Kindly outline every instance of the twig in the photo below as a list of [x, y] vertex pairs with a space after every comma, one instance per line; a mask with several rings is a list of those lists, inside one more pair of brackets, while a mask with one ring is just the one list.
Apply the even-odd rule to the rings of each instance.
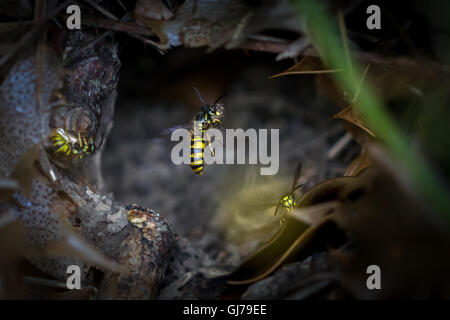
[[13, 49], [7, 54], [3, 56], [0, 60], [0, 67], [6, 63], [11, 57], [17, 53], [17, 51], [25, 45], [31, 42], [35, 36], [37, 34], [41, 31], [49, 19], [50, 19], [56, 15], [69, 4], [72, 0], [67, 0], [58, 7], [47, 16], [45, 20], [37, 24], [19, 40]]
[[[389, 56], [368, 52], [359, 51], [354, 53], [354, 58], [367, 63], [376, 64], [381, 64], [400, 67], [407, 69], [412, 68], [410, 69], [418, 68], [422, 71], [424, 69], [422, 65], [423, 61], [419, 61], [406, 56]], [[247, 40], [239, 46], [240, 49], [249, 50], [260, 51], [274, 53], [280, 53], [287, 49], [290, 43], [287, 41], [283, 42], [275, 41]], [[435, 70], [441, 72], [450, 73], [450, 66], [431, 61], [425, 61], [429, 66]], [[303, 54], [305, 56], [319, 57], [318, 52], [313, 48], [307, 48]]]
[[125, 9], [123, 10], [128, 13], [129, 11], [126, 7], [122, 2], [121, 0], [116, 0], [116, 2], [123, 8], [121, 9]]
[[[99, 18], [85, 17], [82, 22], [85, 25], [96, 28], [100, 28], [113, 31], [124, 32], [146, 43], [156, 47], [160, 51], [164, 49], [161, 45], [153, 41], [141, 36], [155, 36], [155, 34], [151, 29], [137, 25], [133, 22], [128, 22]], [[355, 52], [354, 55], [356, 59], [373, 64], [381, 64], [406, 68], [418, 68], [423, 69], [421, 65], [422, 61], [419, 61], [406, 56], [387, 56], [369, 52]], [[261, 37], [252, 36], [252, 38], [244, 41], [238, 48], [245, 50], [251, 50], [278, 54], [284, 52], [292, 42], [286, 40], [274, 38], [273, 39]], [[450, 66], [428, 61], [426, 63], [434, 69], [446, 73], [450, 73]], [[303, 54], [305, 56], [320, 57], [315, 48], [307, 48]]]
[[[239, 46], [241, 49], [248, 50], [260, 51], [274, 53], [280, 53], [285, 51], [288, 47], [290, 43], [290, 42], [286, 41], [282, 42], [278, 41], [266, 41], [256, 40], [250, 39], [252, 40], [247, 40], [242, 44]], [[314, 56], [318, 56], [316, 53]]]
[[[113, 20], [114, 22], [119, 23], [129, 18], [129, 13], [125, 14], [123, 18], [121, 19], [120, 19], [101, 7], [94, 3], [90, 0], [84, 0], [85, 2], [89, 4], [101, 13], [107, 17]], [[164, 54], [164, 49], [166, 49], [165, 47], [158, 43], [135, 33], [126, 32], [129, 34], [129, 35], [141, 41], [146, 44], [152, 45], [154, 47], [158, 50], [160, 54]], [[114, 25], [111, 20], [110, 22], [109, 20], [108, 25], [110, 27]], [[104, 28], [106, 29], [110, 29], [111, 31], [111, 28]]]
[[49, 287], [65, 289], [67, 290], [67, 284], [56, 280], [50, 279], [40, 278], [28, 276], [24, 276], [24, 279], [27, 284], [33, 285], [37, 285]]
[[107, 19], [96, 18], [88, 17], [84, 17], [81, 24], [96, 28], [99, 28], [128, 33], [128, 34], [132, 35], [153, 36], [156, 34], [150, 29], [142, 27], [133, 22], [124, 22]]
[[108, 18], [115, 20], [119, 20], [120, 19], [105, 9], [93, 2], [94, 1], [89, 0], [85, 0], [83, 1], [87, 3], [94, 8], [102, 14]]

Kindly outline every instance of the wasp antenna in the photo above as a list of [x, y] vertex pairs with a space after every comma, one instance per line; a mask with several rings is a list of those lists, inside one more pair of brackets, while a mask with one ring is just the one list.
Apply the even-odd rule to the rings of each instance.
[[293, 190], [290, 192], [292, 192], [297, 189], [296, 187], [296, 183], [299, 178], [301, 173], [301, 169], [302, 167], [301, 162], [299, 162], [296, 168], [296, 170], [294, 176], [293, 182], [291, 190]]
[[278, 204], [274, 213], [274, 216], [276, 216], [279, 208], [280, 206], [280, 204]]
[[194, 86], [193, 88], [196, 92], [198, 96], [199, 99], [204, 106], [206, 103], [201, 94], [199, 90]]
[[104, 138], [104, 133], [103, 135], [102, 133], [101, 138], [99, 145], [97, 147], [94, 143], [94, 147], [96, 151], [97, 150], [102, 146]]
[[215, 104], [216, 104], [222, 99], [226, 96], [226, 94], [222, 94], [224, 95], [219, 96], [214, 103]]
[[102, 114], [101, 109], [99, 109], [93, 112], [95, 112], [95, 128], [94, 135], [96, 135], [99, 129], [101, 124], [101, 120]]

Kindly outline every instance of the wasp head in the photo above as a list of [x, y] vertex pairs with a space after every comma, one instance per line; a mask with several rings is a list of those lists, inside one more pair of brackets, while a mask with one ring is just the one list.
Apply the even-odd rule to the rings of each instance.
[[283, 195], [280, 200], [280, 205], [288, 210], [289, 210], [296, 206], [296, 203], [295, 198], [293, 194], [285, 194], [287, 195]]
[[223, 103], [217, 103], [213, 105], [212, 105], [210, 109], [209, 113], [211, 120], [212, 126], [215, 127], [219, 127], [222, 123], [225, 113], [225, 109]]

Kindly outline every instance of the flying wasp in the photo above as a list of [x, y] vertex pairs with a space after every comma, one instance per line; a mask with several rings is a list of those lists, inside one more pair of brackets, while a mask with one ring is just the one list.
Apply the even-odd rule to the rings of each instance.
[[224, 118], [225, 112], [224, 104], [219, 102], [224, 96], [220, 96], [213, 104], [207, 104], [198, 89], [195, 86], [194, 89], [202, 105], [201, 109], [197, 114], [193, 120], [183, 125], [176, 126], [163, 131], [158, 135], [166, 135], [172, 133], [175, 129], [184, 128], [189, 129], [191, 134], [190, 159], [190, 168], [198, 175], [202, 175], [204, 170], [204, 151], [207, 145], [209, 146], [213, 156], [215, 155], [211, 146], [211, 138], [206, 131], [211, 128], [217, 128], [221, 125]]
[[56, 154], [61, 156], [66, 159], [81, 159], [95, 152], [101, 145], [103, 141], [103, 134], [99, 145], [96, 145], [95, 140], [99, 128], [100, 120], [100, 111], [95, 116], [84, 108], [78, 107], [73, 107], [71, 108], [61, 108], [58, 114], [59, 124], [51, 133], [49, 139], [51, 147]]
[[[301, 164], [300, 162], [297, 166], [294, 176], [293, 182], [292, 184], [291, 191], [287, 193], [282, 194], [277, 204], [275, 209], [274, 216], [276, 216], [278, 211], [280, 207], [285, 208], [288, 213], [289, 211], [297, 206], [295, 194], [295, 191], [303, 186], [303, 184], [297, 185], [296, 184], [300, 176], [301, 172]], [[284, 220], [285, 218], [284, 214], [281, 219], [281, 224]]]

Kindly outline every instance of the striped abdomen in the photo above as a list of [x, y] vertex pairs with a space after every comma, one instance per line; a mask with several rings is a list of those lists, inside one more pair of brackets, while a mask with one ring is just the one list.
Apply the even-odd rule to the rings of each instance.
[[202, 129], [201, 134], [196, 134], [192, 133], [191, 140], [191, 156], [190, 154], [191, 159], [190, 166], [194, 172], [195, 173], [199, 175], [202, 175], [204, 168], [204, 162], [203, 155], [205, 147], [205, 143], [203, 140], [204, 129], [203, 131]]

